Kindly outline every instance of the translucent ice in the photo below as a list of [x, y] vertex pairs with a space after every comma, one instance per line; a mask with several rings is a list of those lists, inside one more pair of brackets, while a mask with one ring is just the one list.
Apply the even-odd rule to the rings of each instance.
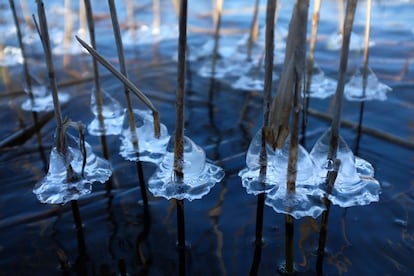
[[103, 183], [108, 180], [112, 173], [111, 166], [109, 162], [96, 156], [93, 152], [91, 146], [85, 142], [86, 154], [86, 163], [84, 160], [82, 152], [79, 147], [79, 140], [68, 134], [66, 134], [68, 145], [63, 153], [59, 153], [55, 147], [51, 150], [48, 173], [44, 178], [36, 184], [33, 190], [40, 202], [50, 204], [64, 204], [71, 200], [76, 200], [81, 196], [90, 193], [92, 188], [91, 185], [94, 181]]
[[[289, 149], [289, 139], [285, 140], [287, 141], [282, 148], [274, 150], [266, 144], [267, 158], [267, 170], [265, 179], [261, 182], [259, 178], [260, 166], [260, 152], [262, 135], [260, 130], [253, 138], [249, 147], [246, 158], [246, 163], [247, 167], [239, 172], [239, 175], [242, 179], [242, 184], [246, 189], [248, 193], [256, 195], [263, 192], [267, 192], [272, 189], [279, 187], [286, 186], [287, 178], [287, 172]], [[317, 177], [314, 163], [305, 149], [299, 145], [298, 152], [297, 168], [296, 185], [309, 189], [309, 193], [316, 194], [323, 194], [323, 191], [317, 190]]]
[[[187, 50], [187, 61], [195, 61], [203, 58], [207, 58], [211, 59], [214, 50], [215, 44], [214, 39], [210, 39], [200, 46], [198, 45], [196, 46], [189, 44]], [[220, 40], [218, 47], [218, 58], [229, 58], [233, 53], [235, 49], [234, 42], [230, 40]], [[173, 56], [173, 60], [178, 61], [178, 52], [175, 52]]]
[[1, 50], [2, 52], [0, 55], [0, 66], [5, 67], [11, 66], [24, 63], [23, 62], [23, 58], [22, 53], [20, 48], [10, 46], [6, 46]]
[[[336, 32], [329, 36], [327, 41], [326, 44], [328, 50], [337, 50], [341, 49], [342, 45], [342, 33], [340, 32]], [[362, 37], [357, 34], [352, 32], [351, 35], [349, 49], [351, 51], [355, 51], [362, 50], [364, 47], [364, 40]], [[371, 41], [369, 43], [369, 47], [375, 46], [375, 42]]]
[[187, 199], [191, 201], [195, 199], [201, 199], [204, 195], [208, 194], [211, 188], [224, 177], [224, 170], [221, 168], [207, 161], [204, 150], [197, 145], [190, 139], [184, 135], [184, 147], [183, 170], [184, 178], [182, 184], [176, 181], [174, 170], [174, 137], [171, 138], [168, 144], [166, 153], [162, 161], [154, 174], [148, 181], [148, 187], [154, 196], [163, 197], [169, 199]]
[[388, 86], [382, 83], [380, 83], [377, 77], [373, 71], [369, 67], [368, 70], [366, 87], [364, 95], [363, 92], [363, 77], [361, 71], [362, 70], [358, 70], [351, 78], [349, 82], [345, 85], [344, 92], [346, 99], [350, 101], [382, 100], [383, 101], [387, 99], [387, 92], [393, 90]]
[[317, 64], [315, 64], [312, 72], [311, 81], [310, 91], [306, 91], [309, 93], [308, 96], [314, 98], [318, 98], [323, 99], [327, 98], [331, 96], [335, 93], [337, 84], [336, 80], [332, 79], [333, 78], [326, 77], [324, 73]]
[[64, 41], [64, 32], [60, 30], [53, 33], [53, 41], [55, 45], [52, 50], [53, 54], [58, 55], [63, 55], [67, 54], [72, 55], [77, 55], [83, 53], [87, 53], [87, 52], [76, 39], [75, 36], [76, 35], [86, 41], [89, 40], [89, 36], [85, 29], [79, 29], [78, 32], [74, 33], [71, 37], [69, 44], [65, 45], [63, 41]]
[[278, 188], [275, 188], [269, 191], [266, 197], [265, 204], [273, 208], [275, 212], [284, 214], [288, 214], [292, 216], [297, 219], [307, 216], [311, 217], [316, 218], [321, 215], [324, 210], [326, 210], [326, 206], [321, 199], [320, 189], [318, 188], [313, 190], [308, 187], [304, 187], [300, 185], [296, 186], [295, 192], [287, 192], [286, 185], [282, 185]]
[[[259, 76], [263, 77], [263, 73], [254, 73], [254, 71], [263, 72], [264, 70], [264, 65], [261, 61], [263, 60], [265, 48], [264, 41], [259, 38], [251, 47], [250, 53], [249, 51], [248, 40], [248, 35], [246, 35], [237, 42], [236, 43], [236, 47], [224, 47], [220, 52], [219, 50], [220, 55], [216, 62], [214, 69], [214, 77], [217, 79], [223, 79], [231, 82], [234, 79], [238, 80], [236, 85], [238, 89], [247, 90], [262, 90], [263, 81]], [[278, 42], [275, 47], [274, 58], [274, 64], [279, 64], [283, 62], [284, 56], [284, 51], [279, 50], [285, 47], [285, 43], [278, 40], [274, 40]], [[208, 60], [198, 69], [198, 74], [203, 77], [213, 77], [212, 65], [212, 61]], [[257, 77], [253, 76], [255, 75], [260, 75]]]
[[[120, 149], [120, 155], [127, 160], [132, 161], [137, 161], [139, 160], [147, 162], [151, 162], [157, 164], [159, 163], [166, 152], [167, 145], [170, 138], [166, 126], [161, 124], [160, 138], [155, 138], [153, 119], [151, 111], [134, 109], [134, 117], [136, 129], [135, 134], [131, 133], [130, 123], [126, 114], [124, 117], [123, 129], [120, 138], [121, 142]], [[134, 140], [137, 141], [137, 148], [134, 147]]]
[[[371, 164], [361, 158], [355, 157], [342, 137], [339, 137], [336, 159], [337, 158], [341, 161], [337, 177], [333, 187], [332, 193], [328, 197], [332, 203], [344, 207], [348, 207], [358, 205], [366, 205], [379, 200], [379, 195], [381, 191], [379, 182], [373, 177], [374, 170]], [[328, 171], [333, 169], [333, 160], [327, 160], [331, 133], [329, 128], [318, 140], [314, 146], [310, 154], [315, 163], [317, 168], [317, 172], [321, 182], [325, 182]]]
[[214, 68], [214, 73], [213, 71], [212, 60], [206, 61], [198, 70], [198, 74], [203, 77], [208, 78], [213, 77], [213, 76], [217, 79], [221, 79], [239, 77], [247, 73], [252, 67], [253, 63], [246, 60], [238, 60], [233, 58], [229, 59], [224, 59], [218, 58], [216, 61]]
[[[265, 67], [261, 66], [258, 68], [252, 68], [241, 76], [232, 84], [232, 88], [237, 89], [235, 90], [252, 91], [263, 91], [264, 87], [264, 68]], [[278, 79], [278, 75], [275, 73], [273, 73], [273, 81], [279, 80]]]
[[[43, 112], [50, 111], [54, 109], [53, 102], [53, 98], [49, 90], [46, 86], [33, 86], [32, 89], [33, 100], [29, 98], [25, 100], [22, 104], [22, 109], [28, 111], [39, 112]], [[69, 94], [65, 93], [59, 93], [59, 102], [62, 104], [68, 102], [70, 98]], [[28, 93], [28, 89], [25, 89], [25, 92]]]
[[88, 126], [88, 132], [92, 135], [98, 136], [105, 135], [117, 135], [121, 133], [122, 129], [122, 123], [124, 118], [124, 114], [123, 109], [120, 103], [108, 94], [108, 93], [101, 89], [101, 92], [103, 104], [101, 107], [101, 113], [103, 118], [103, 122], [100, 122], [99, 117], [99, 110], [98, 105], [96, 99], [96, 92], [94, 87], [91, 94], [91, 110], [95, 117], [92, 122]]
[[125, 46], [129, 46], [143, 44], [152, 44], [157, 43], [164, 40], [169, 40], [174, 39], [178, 37], [178, 26], [172, 26], [162, 25], [158, 28], [151, 27], [147, 25], [143, 25], [137, 28], [129, 28], [122, 36], [122, 41]]

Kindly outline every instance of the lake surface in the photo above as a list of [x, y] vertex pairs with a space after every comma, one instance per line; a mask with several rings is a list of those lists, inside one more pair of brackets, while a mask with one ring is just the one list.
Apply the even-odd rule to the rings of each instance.
[[[27, 98], [22, 91], [24, 80], [21, 65], [1, 67], [0, 99], [1, 141], [13, 141], [0, 149], [0, 181], [2, 188], [0, 199], [0, 275], [120, 275], [119, 262], [124, 262], [128, 275], [173, 275], [178, 273], [177, 235], [175, 202], [153, 197], [148, 190], [150, 221], [146, 221], [135, 163], [124, 160], [119, 154], [120, 139], [109, 135], [106, 139], [113, 175], [107, 184], [94, 183], [92, 193], [78, 200], [83, 225], [84, 249], [76, 231], [70, 203], [63, 206], [41, 204], [32, 192], [34, 185], [45, 175], [56, 124], [50, 113], [39, 113], [41, 145], [34, 129], [33, 114], [22, 110], [21, 103]], [[330, 211], [323, 269], [325, 275], [410, 275], [414, 270], [414, 138], [414, 37], [412, 19], [414, 5], [413, 1], [373, 1], [371, 39], [376, 44], [370, 48], [369, 64], [380, 80], [392, 88], [386, 101], [370, 101], [365, 103], [362, 134], [357, 154], [372, 164], [382, 189], [380, 200], [367, 206], [344, 208], [332, 206]], [[198, 76], [197, 71], [209, 58], [188, 62], [185, 104], [185, 134], [204, 149], [208, 158], [225, 169], [226, 176], [203, 199], [185, 203], [185, 224], [188, 247], [186, 254], [186, 270], [188, 275], [247, 275], [253, 263], [257, 197], [247, 194], [237, 173], [245, 167], [245, 157], [250, 141], [262, 124], [262, 93], [233, 90], [231, 83]], [[177, 39], [170, 39], [158, 43], [125, 47], [130, 80], [151, 99], [160, 112], [162, 121], [172, 134], [175, 126], [176, 57]], [[92, 83], [91, 57], [86, 54], [72, 56], [68, 66], [64, 68], [62, 55], [54, 59], [60, 90], [71, 94], [71, 100], [62, 106], [63, 116], [88, 124], [94, 118], [89, 108]], [[285, 257], [285, 217], [265, 205], [263, 225], [263, 243], [258, 275], [276, 275]], [[320, 219], [304, 218], [294, 221], [294, 260], [298, 274], [312, 275], [316, 273], [317, 248], [320, 235]], [[338, 30], [336, 1], [323, 1], [316, 47], [315, 60], [328, 76], [336, 79], [340, 50], [327, 50], [327, 38]], [[225, 0], [220, 45], [232, 45], [248, 32], [252, 16], [253, 1]], [[189, 1], [188, 43], [195, 50], [213, 37], [210, 1]], [[91, 1], [95, 12], [98, 50], [117, 66], [117, 56], [106, 1]], [[315, 142], [329, 126], [333, 102], [332, 98], [310, 100], [311, 111], [306, 137], [306, 147], [309, 151]], [[343, 100], [341, 134], [351, 149], [355, 150], [360, 103]], [[43, 83], [48, 84], [46, 68], [39, 42], [27, 48], [31, 73]], [[14, 26], [7, 3], [0, 3], [2, 44], [17, 46], [17, 38], [5, 32]], [[102, 67], [102, 86], [126, 107], [123, 86]], [[152, 1], [140, 1], [134, 15], [138, 23], [152, 24]], [[171, 1], [161, 1], [161, 23], [173, 28], [177, 22]], [[294, 1], [283, 1], [277, 26], [287, 29]], [[364, 32], [365, 2], [360, 0], [353, 31], [362, 37]], [[45, 1], [51, 24], [62, 28], [62, 20], [52, 14], [52, 7], [63, 7], [63, 1]], [[350, 77], [361, 63], [363, 50], [350, 52], [348, 71]], [[98, 156], [103, 155], [101, 138], [87, 135], [86, 139]], [[116, 1], [121, 23], [125, 24], [126, 17], [124, 1]], [[155, 172], [155, 164], [143, 163], [146, 181]], [[259, 24], [264, 27], [265, 3], [261, 3]], [[134, 108], [144, 108], [142, 103], [134, 98]], [[29, 11], [36, 13], [35, 4], [29, 1]], [[281, 74], [280, 66], [276, 66], [276, 73]], [[77, 3], [73, 3], [73, 10], [77, 11]]]

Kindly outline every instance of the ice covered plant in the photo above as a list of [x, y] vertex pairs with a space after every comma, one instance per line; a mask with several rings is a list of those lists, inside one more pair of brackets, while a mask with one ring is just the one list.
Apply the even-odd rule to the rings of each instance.
[[[84, 127], [82, 123], [74, 123], [66, 119], [63, 123], [63, 129], [60, 133], [56, 135], [56, 145], [51, 149], [48, 172], [46, 176], [38, 182], [33, 190], [40, 202], [50, 204], [64, 204], [72, 200], [76, 200], [81, 196], [91, 192], [93, 182], [99, 182], [104, 183], [108, 180], [112, 173], [111, 166], [107, 160], [100, 158], [94, 154], [90, 145], [84, 140]], [[69, 126], [75, 127], [79, 132], [79, 139], [66, 132]], [[57, 144], [62, 144], [63, 148], [58, 150]], [[63, 133], [63, 137], [59, 136]]]
[[[47, 174], [35, 187], [33, 191], [42, 203], [55, 204], [64, 204], [69, 201], [76, 200], [82, 195], [90, 193], [91, 189], [91, 183], [97, 181], [104, 183], [108, 180], [112, 173], [111, 167], [109, 163], [93, 154], [90, 146], [84, 141], [84, 126], [80, 123], [74, 124], [69, 120], [63, 120], [60, 107], [52, 57], [47, 26], [47, 22], [42, 1], [37, 0], [39, 24], [35, 23], [38, 30], [44, 50], [48, 73], [53, 99], [55, 116], [57, 123], [55, 138], [55, 145], [52, 149], [50, 156], [49, 169]], [[77, 139], [66, 133], [67, 126], [75, 125], [78, 129], [81, 137]]]

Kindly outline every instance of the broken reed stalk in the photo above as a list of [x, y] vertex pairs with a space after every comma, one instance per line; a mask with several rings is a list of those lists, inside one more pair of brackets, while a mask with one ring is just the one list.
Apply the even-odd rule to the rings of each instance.
[[[266, 141], [273, 149], [282, 147], [289, 133], [289, 120], [291, 111], [292, 103], [294, 76], [295, 65], [293, 63], [293, 59], [295, 52], [299, 50], [303, 51], [303, 49], [298, 47], [303, 39], [303, 28], [300, 28], [301, 25], [307, 25], [307, 12], [309, 4], [309, 0], [303, 1], [296, 1], [289, 27], [286, 50], [282, 75], [278, 85], [277, 91], [278, 91], [271, 104], [269, 116], [269, 128], [266, 134]], [[305, 18], [300, 19], [298, 14], [304, 8], [306, 9]], [[300, 20], [301, 23], [292, 23]]]
[[[258, 18], [259, 4], [260, 0], [255, 0], [255, 2], [253, 14], [253, 18], [251, 24], [249, 35], [247, 53], [247, 60], [250, 61], [251, 61], [252, 49], [255, 42], [257, 41], [259, 29], [258, 31]], [[274, 19], [274, 14], [273, 17]]]
[[345, 77], [347, 69], [348, 58], [349, 50], [350, 38], [352, 30], [355, 13], [357, 2], [357, 0], [348, 0], [347, 5], [344, 25], [344, 29], [341, 52], [340, 58], [340, 62], [338, 72], [338, 79], [337, 86], [335, 94], [335, 102], [334, 113], [333, 118], [331, 124], [331, 133], [329, 149], [327, 159], [334, 161], [336, 158], [336, 154], [338, 146], [339, 133], [341, 116], [341, 111], [344, 91], [345, 81]]
[[56, 148], [58, 152], [62, 154], [66, 148], [65, 141], [65, 136], [62, 115], [59, 102], [57, 84], [56, 80], [51, 48], [49, 36], [46, 16], [45, 14], [43, 1], [39, 0], [36, 0], [37, 4], [39, 24], [38, 26], [35, 18], [33, 14], [33, 16], [41, 41], [44, 51], [50, 85], [50, 87], [52, 94], [55, 117], [57, 122], [56, 139]]
[[[63, 48], [65, 52], [69, 50], [70, 44], [72, 38], [73, 30], [73, 22], [71, 6], [71, 0], [65, 0], [64, 5], [65, 14], [64, 17], [65, 22], [64, 29], [64, 33]], [[63, 63], [64, 67], [68, 66], [69, 62], [69, 53], [65, 53], [63, 59]]]
[[[174, 178], [178, 185], [184, 182], [184, 173], [183, 169], [184, 159], [184, 105], [185, 83], [185, 70], [186, 56], [187, 34], [187, 0], [180, 0], [179, 17], [179, 27], [178, 50], [177, 82], [176, 103], [176, 119], [174, 143]], [[179, 258], [179, 275], [185, 275], [185, 232], [184, 209], [184, 200], [176, 200], [177, 214], [177, 223]]]
[[309, 44], [309, 52], [307, 60], [306, 74], [305, 81], [305, 86], [303, 104], [303, 108], [302, 131], [302, 138], [301, 143], [304, 147], [306, 138], [306, 131], [308, 119], [308, 114], [307, 114], [309, 106], [310, 97], [309, 97], [312, 81], [313, 70], [314, 64], [314, 56], [316, 41], [316, 34], [317, 36], [319, 17], [321, 4], [321, 0], [314, 0], [314, 9], [312, 17], [312, 21], [311, 36]]
[[129, 91], [139, 98], [149, 109], [151, 109], [154, 121], [154, 129], [155, 137], [159, 139], [160, 133], [160, 125], [159, 112], [149, 99], [145, 96], [146, 95], [142, 92], [127, 78], [112, 65], [101, 55], [94, 49], [84, 41], [76, 35], [76, 38], [81, 45], [102, 65], [106, 68], [125, 85], [130, 89]]
[[[365, 97], [366, 92], [368, 73], [369, 48], [370, 31], [371, 19], [371, 10], [372, 4], [371, 0], [367, 0], [366, 3], [367, 7], [366, 8], [366, 20], [365, 24], [364, 47], [363, 59], [362, 78], [362, 97]], [[357, 135], [355, 153], [358, 154], [361, 135], [362, 125], [364, 110], [365, 101], [362, 101], [360, 105]]]

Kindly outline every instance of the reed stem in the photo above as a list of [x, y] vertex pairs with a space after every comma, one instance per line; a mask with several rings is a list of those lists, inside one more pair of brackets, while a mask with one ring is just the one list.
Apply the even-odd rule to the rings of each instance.
[[[177, 185], [181, 185], [184, 180], [184, 173], [183, 169], [184, 159], [184, 105], [185, 83], [186, 46], [187, 42], [187, 0], [180, 0], [179, 19], [179, 27], [178, 50], [177, 82], [176, 105], [176, 120], [174, 146], [174, 177]], [[177, 235], [179, 254], [179, 275], [185, 275], [185, 232], [184, 209], [184, 200], [176, 200], [177, 214]]]
[[[263, 108], [263, 121], [261, 145], [259, 163], [260, 161], [259, 181], [264, 184], [266, 177], [267, 169], [266, 132], [269, 122], [269, 109], [271, 97], [273, 78], [273, 62], [274, 58], [273, 54], [274, 50], [274, 25], [275, 13], [277, 4], [277, 0], [267, 0], [266, 17], [265, 51], [265, 74], [264, 85]], [[256, 222], [256, 232], [255, 243], [257, 247], [262, 244], [263, 220], [263, 213], [265, 197], [264, 193], [259, 194], [257, 199]], [[258, 5], [258, 1], [256, 1], [256, 5]]]
[[[213, 113], [214, 90], [215, 88], [215, 81], [216, 63], [219, 56], [218, 52], [219, 46], [220, 33], [221, 21], [222, 10], [223, 0], [218, 0], [216, 1], [212, 1], [216, 3], [215, 4], [213, 13], [214, 33], [214, 44], [212, 56], [211, 70], [211, 74], [209, 90], [209, 117], [212, 123]], [[191, 70], [187, 70], [188, 73], [191, 73]]]
[[[248, 42], [247, 55], [247, 60], [250, 61], [251, 61], [252, 49], [254, 44], [257, 40], [259, 30], [258, 29], [258, 16], [259, 6], [260, 0], [255, 0], [255, 2], [253, 14], [253, 18], [251, 24]], [[272, 25], [274, 25], [274, 22], [272, 22]], [[265, 20], [268, 22], [269, 22], [267, 19]], [[274, 19], [274, 14], [273, 17]]]
[[34, 29], [34, 27], [32, 19], [30, 14], [31, 14], [28, 8], [27, 1], [25, 0], [20, 0], [20, 2], [24, 19], [24, 20], [26, 24], [30, 29]]
[[16, 29], [19, 46], [21, 50], [23, 61], [23, 69], [25, 80], [27, 87], [27, 91], [32, 104], [34, 103], [34, 98], [32, 90], [32, 80], [30, 76], [29, 70], [27, 62], [27, 55], [25, 49], [24, 43], [23, 42], [22, 35], [18, 18], [14, 2], [14, 0], [9, 0], [10, 6], [12, 13]]
[[185, 77], [186, 46], [187, 18], [187, 0], [181, 0], [180, 3], [179, 28], [178, 54], [177, 81], [176, 106], [176, 124], [175, 129], [174, 152], [174, 172], [177, 182], [182, 182], [184, 177], [183, 172], [183, 165], [184, 143], [183, 139], [184, 135], [184, 111]]
[[78, 33], [82, 38], [82, 34], [86, 33], [87, 26], [87, 22], [85, 5], [84, 0], [79, 0], [79, 29]]
[[160, 0], [153, 0], [153, 24], [152, 28], [153, 30], [153, 34], [158, 35], [160, 35], [160, 29], [161, 21], [160, 19], [161, 15], [160, 4]]
[[[55, 118], [57, 122], [56, 139], [56, 148], [59, 153], [63, 153], [66, 147], [65, 142], [62, 115], [58, 96], [57, 81], [56, 83], [55, 73], [49, 36], [46, 16], [45, 13], [43, 1], [39, 0], [36, 0], [37, 4], [39, 22], [39, 26], [36, 25], [38, 30], [44, 51], [50, 85], [50, 87], [52, 94], [54, 108]], [[35, 23], [36, 21], [34, 17]]]
[[[23, 59], [23, 69], [25, 80], [27, 87], [27, 92], [32, 105], [34, 104], [34, 98], [32, 88], [32, 80], [30, 76], [27, 60], [28, 60], [25, 48], [22, 37], [22, 35], [18, 18], [14, 2], [14, 0], [9, 1], [11, 8], [16, 29], [19, 46], [20, 47]], [[44, 153], [42, 149], [42, 138], [40, 130], [36, 131], [36, 136], [39, 148], [40, 153], [43, 160], [45, 159]], [[39, 124], [38, 115], [36, 112], [32, 112], [32, 115], [35, 126], [37, 128]]]
[[[365, 97], [366, 93], [367, 82], [368, 74], [368, 70], [369, 48], [370, 29], [371, 21], [371, 11], [372, 1], [368, 0], [366, 2], [367, 7], [366, 8], [366, 21], [365, 25], [364, 46], [363, 60], [362, 77], [362, 97]], [[358, 154], [361, 135], [365, 101], [362, 101], [360, 105], [357, 135], [355, 153]]]
[[308, 119], [308, 111], [310, 99], [309, 95], [311, 88], [313, 71], [314, 63], [314, 56], [316, 41], [316, 34], [317, 36], [319, 17], [321, 4], [321, 0], [314, 0], [314, 11], [312, 17], [312, 23], [311, 36], [309, 44], [309, 52], [307, 60], [307, 68], [305, 82], [305, 87], [303, 103], [303, 108], [302, 131], [302, 139], [301, 143], [304, 147], [306, 138], [306, 131]]
[[334, 113], [331, 125], [331, 133], [329, 150], [327, 158], [329, 160], [335, 160], [338, 144], [340, 124], [342, 103], [343, 99], [344, 90], [345, 82], [345, 76], [347, 68], [349, 50], [350, 38], [352, 30], [356, 7], [357, 5], [357, 0], [348, 0], [347, 5], [344, 25], [344, 29], [341, 52], [339, 69], [338, 70], [338, 79], [336, 91], [335, 96], [335, 102]]
[[68, 51], [70, 46], [71, 38], [72, 40], [73, 28], [73, 22], [71, 6], [71, 0], [65, 0], [64, 4], [65, 14], [64, 37], [63, 44], [63, 48], [65, 52], [64, 57], [63, 63], [65, 68], [69, 63], [69, 54], [65, 51]]
[[[218, 56], [219, 43], [220, 31], [221, 22], [222, 8], [223, 0], [217, 0], [215, 5], [214, 8], [213, 14], [214, 32], [214, 43], [212, 59], [211, 70], [212, 74], [211, 75], [214, 80], [216, 63]], [[211, 96], [214, 93], [210, 93]], [[212, 100], [212, 97], [210, 97], [210, 100]]]
[[[331, 203], [327, 196], [325, 196], [324, 201], [326, 208], [326, 210], [322, 212], [321, 219], [320, 233], [317, 253], [316, 270], [317, 275], [323, 275], [323, 262], [326, 244], [327, 232], [327, 228], [330, 209]], [[333, 167], [333, 170], [329, 171], [327, 177], [327, 194], [330, 194], [338, 174], [341, 161], [339, 159], [335, 159]]]
[[[148, 199], [146, 190], [144, 172], [143, 168], [142, 163], [139, 159], [139, 141], [136, 132], [135, 118], [131, 99], [129, 93], [128, 86], [124, 84], [124, 89], [127, 105], [127, 112], [130, 130], [131, 130], [131, 134], [133, 146], [137, 156], [138, 161], [136, 163], [137, 172], [139, 180], [141, 195], [143, 203], [144, 215], [145, 221], [149, 222], [150, 219], [149, 214]], [[108, 3], [110, 11], [114, 34], [118, 55], [120, 66], [120, 70], [123, 75], [128, 79], [128, 76], [123, 47], [120, 30], [118, 18], [116, 8], [114, 0], [108, 0]], [[148, 236], [149, 230], [149, 223], [145, 223], [143, 232], [140, 236], [140, 240], [144, 239]]]
[[[100, 122], [103, 123], [102, 107], [103, 105], [102, 93], [100, 85], [99, 72], [98, 64], [96, 58], [92, 56], [93, 71], [94, 75], [95, 93], [96, 101], [97, 105], [98, 115]], [[91, 6], [90, 0], [84, 0], [84, 4], [86, 15], [88, 26], [90, 41], [92, 48], [96, 49], [96, 44], [95, 29], [93, 19], [92, 7]]]
[[134, 7], [133, 2], [132, 0], [125, 0], [125, 6], [127, 14], [127, 20], [128, 24], [127, 25], [128, 29], [134, 29], [137, 27], [136, 24], [135, 17], [134, 13], [135, 11]]

